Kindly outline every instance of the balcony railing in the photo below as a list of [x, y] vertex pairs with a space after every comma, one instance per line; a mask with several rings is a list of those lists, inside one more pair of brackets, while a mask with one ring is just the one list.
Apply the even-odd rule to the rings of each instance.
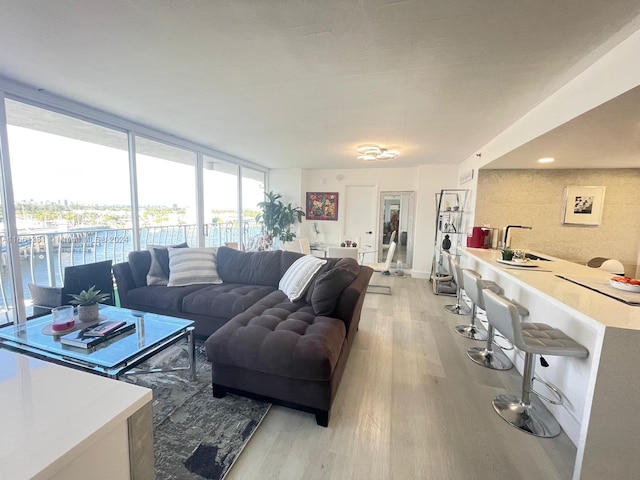
[[[64, 267], [109, 260], [117, 263], [127, 261], [129, 252], [133, 250], [133, 229], [111, 229], [98, 227], [94, 229], [83, 229], [61, 232], [21, 233], [18, 240], [20, 251], [20, 265], [26, 305], [30, 305], [30, 294], [27, 285], [31, 283], [52, 286], [63, 286]], [[140, 228], [140, 244], [143, 249], [150, 245], [170, 245], [185, 242], [194, 247], [198, 244], [197, 225], [191, 224]], [[217, 247], [229, 242], [239, 243], [237, 222], [205, 224], [205, 247]], [[10, 273], [6, 267], [6, 255], [7, 247], [6, 238], [0, 234], [0, 252], [2, 264], [0, 291], [0, 325], [9, 321], [10, 300], [12, 298]], [[245, 221], [242, 226], [243, 230], [244, 249], [256, 251], [262, 228], [253, 221]]]

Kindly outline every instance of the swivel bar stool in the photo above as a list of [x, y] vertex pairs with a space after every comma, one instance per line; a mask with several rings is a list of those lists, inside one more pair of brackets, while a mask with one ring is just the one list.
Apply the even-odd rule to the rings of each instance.
[[[472, 340], [487, 340], [487, 333], [483, 330], [478, 329], [476, 325], [477, 302], [471, 296], [472, 306], [470, 313], [470, 322], [467, 324], [456, 325], [455, 329], [458, 334]], [[460, 278], [460, 283], [469, 297], [466, 287], [463, 270], [456, 260], [452, 258], [451, 261], [456, 278]], [[492, 281], [483, 281], [483, 288], [488, 288], [500, 293], [503, 293], [502, 288]]]
[[462, 275], [458, 275], [458, 273], [454, 267], [454, 262], [457, 264], [453, 256], [448, 252], [443, 252], [443, 256], [445, 260], [447, 269], [449, 273], [453, 278], [456, 285], [456, 304], [452, 305], [445, 305], [443, 308], [450, 313], [458, 315], [465, 315], [469, 314], [469, 310], [464, 303], [462, 299], [462, 292], [463, 288], [462, 281]]
[[536, 357], [538, 354], [584, 358], [588, 356], [588, 350], [558, 329], [542, 323], [526, 323], [528, 329], [523, 329], [518, 311], [514, 304], [489, 290], [484, 290], [484, 298], [488, 321], [518, 348], [525, 353], [525, 359], [523, 375], [521, 396], [501, 394], [495, 397], [492, 402], [495, 410], [503, 419], [513, 426], [525, 432], [535, 436], [548, 438], [557, 436], [561, 430], [560, 425], [546, 408], [542, 404], [530, 402], [532, 393], [541, 398], [545, 398], [533, 390]]
[[[487, 327], [486, 347], [472, 347], [467, 350], [467, 356], [474, 362], [484, 367], [496, 370], [508, 370], [513, 366], [508, 357], [503, 353], [499, 347], [495, 350], [493, 349], [494, 335], [494, 329], [490, 322]], [[473, 304], [472, 309], [472, 316], [477, 308], [485, 309], [483, 289], [487, 288], [482, 278], [477, 272], [463, 268], [463, 275], [466, 295], [471, 299]], [[491, 289], [496, 293], [503, 295], [503, 290], [496, 285], [497, 289]]]

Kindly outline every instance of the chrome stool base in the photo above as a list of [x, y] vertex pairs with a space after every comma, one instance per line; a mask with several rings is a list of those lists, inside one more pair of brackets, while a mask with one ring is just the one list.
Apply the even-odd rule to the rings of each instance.
[[486, 332], [480, 330], [474, 325], [457, 325], [455, 328], [456, 333], [469, 339], [474, 340], [486, 340], [487, 337]]
[[470, 313], [470, 309], [468, 307], [461, 305], [457, 304], [453, 305], [454, 304], [450, 305], [447, 305], [443, 306], [443, 309], [448, 312], [457, 315], [467, 315]]
[[513, 364], [505, 354], [499, 350], [490, 351], [482, 347], [472, 347], [467, 350], [467, 356], [474, 362], [486, 368], [497, 370], [508, 370], [512, 368]]
[[544, 406], [533, 403], [527, 406], [522, 403], [520, 398], [514, 395], [510, 395], [502, 394], [495, 397], [492, 402], [495, 410], [506, 422], [522, 431], [534, 436], [546, 438], [551, 438], [559, 435], [561, 428], [559, 424], [551, 414]]

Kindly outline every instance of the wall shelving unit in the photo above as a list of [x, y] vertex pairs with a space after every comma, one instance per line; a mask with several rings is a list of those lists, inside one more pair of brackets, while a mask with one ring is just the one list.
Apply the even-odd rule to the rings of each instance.
[[466, 236], [465, 227], [465, 209], [467, 205], [469, 190], [457, 189], [444, 189], [435, 194], [436, 206], [436, 219], [434, 245], [434, 253], [431, 270], [431, 279], [434, 293], [441, 295], [455, 295], [455, 285], [452, 285], [451, 278], [443, 256], [444, 249], [443, 242], [448, 234], [451, 245], [448, 251], [459, 260], [460, 254], [460, 249]]

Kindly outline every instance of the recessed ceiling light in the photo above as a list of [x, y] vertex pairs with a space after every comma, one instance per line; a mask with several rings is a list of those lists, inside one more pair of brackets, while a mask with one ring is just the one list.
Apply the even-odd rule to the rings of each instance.
[[541, 158], [537, 161], [540, 163], [550, 163], [554, 162], [554, 158], [550, 157], [543, 157], [545, 158]]

